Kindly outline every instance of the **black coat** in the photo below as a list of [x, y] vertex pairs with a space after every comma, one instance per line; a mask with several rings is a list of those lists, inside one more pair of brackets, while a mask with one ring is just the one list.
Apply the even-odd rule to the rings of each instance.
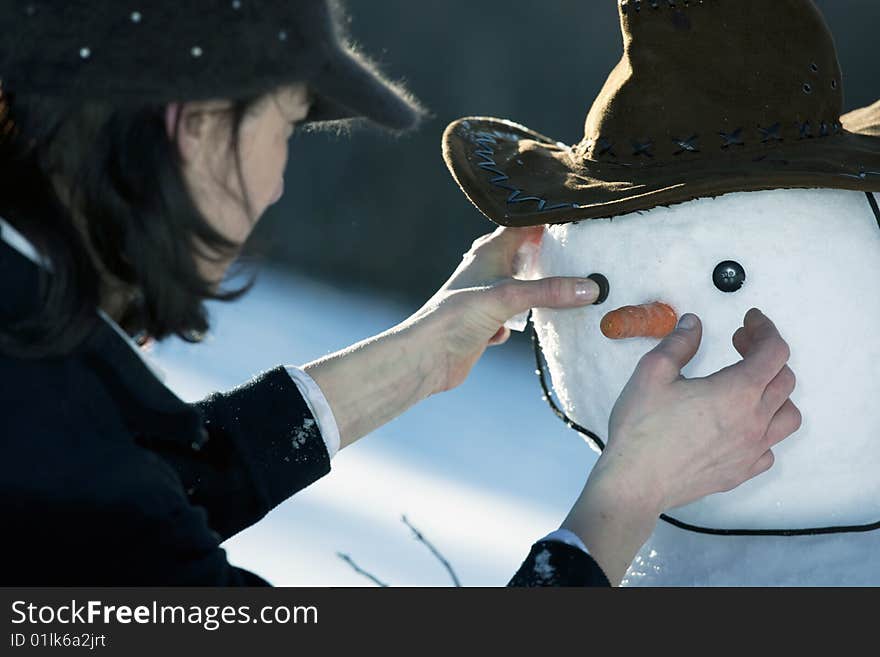
[[[211, 396], [195, 404], [184, 403], [162, 384], [111, 325], [103, 322], [81, 346], [64, 358], [26, 360], [0, 356], [0, 427], [0, 518], [3, 530], [0, 585], [264, 585], [263, 578], [229, 564], [220, 543], [265, 516], [274, 507], [329, 472], [331, 463], [316, 423], [293, 381], [282, 367], [261, 374], [240, 388]], [[581, 551], [560, 543], [538, 543], [511, 583], [517, 585], [608, 585], [596, 563]], [[0, 240], [0, 321], [26, 311], [37, 300], [38, 267]]]

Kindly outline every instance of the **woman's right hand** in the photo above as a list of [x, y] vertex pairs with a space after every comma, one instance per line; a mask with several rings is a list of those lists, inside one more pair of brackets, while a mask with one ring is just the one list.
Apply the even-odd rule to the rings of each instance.
[[[640, 483], [630, 482], [644, 489], [659, 513], [686, 504], [711, 494], [730, 490], [770, 468], [774, 461], [772, 447], [798, 429], [801, 423], [800, 412], [790, 399], [796, 382], [794, 373], [787, 365], [791, 351], [772, 322], [756, 308], [745, 314], [743, 326], [733, 335], [733, 344], [744, 359], [705, 378], [685, 379], [680, 371], [695, 355], [701, 342], [702, 326], [695, 315], [684, 315], [677, 329], [643, 357], [613, 409], [609, 424], [609, 444], [596, 466], [600, 471], [607, 468], [629, 472], [628, 478], [637, 477]], [[692, 329], [684, 326], [689, 318], [693, 323]]]
[[711, 494], [729, 490], [769, 469], [773, 463], [772, 447], [801, 427], [801, 414], [789, 398], [795, 386], [795, 375], [787, 365], [790, 349], [770, 320], [755, 308], [746, 313], [743, 326], [733, 336], [733, 345], [744, 359], [705, 378], [685, 379], [680, 370], [695, 356], [701, 342], [702, 328], [696, 315], [684, 315], [677, 329], [642, 358], [611, 413], [608, 444], [592, 472], [583, 493], [563, 526], [579, 534], [612, 581], [619, 581], [634, 556], [652, 530], [660, 513]]

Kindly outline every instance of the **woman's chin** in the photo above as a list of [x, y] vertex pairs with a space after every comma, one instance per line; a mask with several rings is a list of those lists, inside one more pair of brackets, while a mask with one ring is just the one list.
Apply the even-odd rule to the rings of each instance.
[[270, 206], [278, 202], [282, 197], [284, 193], [284, 183], [283, 178], [277, 187], [275, 192], [269, 202]]

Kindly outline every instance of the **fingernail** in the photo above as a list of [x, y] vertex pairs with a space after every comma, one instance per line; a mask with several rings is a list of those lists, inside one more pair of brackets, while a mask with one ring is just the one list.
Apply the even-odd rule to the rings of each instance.
[[579, 279], [575, 285], [575, 290], [576, 296], [579, 301], [587, 302], [591, 303], [598, 298], [600, 291], [598, 284], [591, 279]]
[[691, 330], [697, 328], [697, 319], [695, 315], [689, 314], [685, 314], [679, 319], [678, 327], [687, 330]]

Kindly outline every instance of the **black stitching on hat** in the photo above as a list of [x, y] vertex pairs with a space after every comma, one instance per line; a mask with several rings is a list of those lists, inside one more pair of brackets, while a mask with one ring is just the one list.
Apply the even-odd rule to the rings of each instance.
[[[619, 0], [620, 12], [625, 15], [635, 15], [629, 10], [632, 9], [636, 14], [641, 14], [641, 10], [643, 1], [648, 3], [652, 9], [658, 10], [664, 8], [660, 0]], [[675, 0], [666, 0], [665, 8], [672, 9], [676, 9], [681, 3], [686, 8], [696, 5], [701, 5], [705, 4], [705, 0], [684, 0], [680, 3]]]
[[722, 132], [718, 132], [724, 141], [721, 147], [722, 149], [726, 149], [732, 145], [744, 146], [745, 144], [742, 137], [743, 128], [738, 128], [730, 133]]
[[[661, 0], [644, 0], [649, 3], [650, 7], [655, 10], [664, 8], [676, 10], [680, 5], [685, 8], [689, 8], [696, 5], [702, 5], [706, 4], [706, 0], [682, 0], [680, 3], [675, 0], [666, 0], [665, 5], [661, 4]], [[643, 0], [623, 0], [619, 0], [620, 12], [625, 15], [635, 15], [630, 10], [631, 7], [636, 14], [641, 14], [641, 7]]]
[[651, 158], [655, 157], [652, 151], [654, 146], [654, 142], [650, 140], [643, 142], [632, 140], [633, 152], [633, 156], [639, 156], [643, 155]]
[[839, 174], [844, 177], [851, 178], [862, 180], [866, 180], [868, 175], [875, 176], [880, 176], [880, 171], [868, 171], [861, 167], [859, 174]]
[[529, 196], [526, 191], [508, 184], [509, 176], [499, 168], [495, 156], [495, 151], [492, 146], [498, 146], [498, 138], [509, 138], [505, 134], [497, 131], [491, 132], [481, 131], [476, 133], [473, 141], [480, 147], [473, 153], [483, 161], [477, 163], [477, 167], [497, 175], [488, 181], [495, 186], [510, 192], [505, 201], [509, 204], [528, 202], [536, 202], [538, 212], [548, 212], [554, 210], [566, 208], [579, 208], [579, 204], [567, 203], [548, 204], [546, 199], [535, 196]]
[[781, 123], [778, 122], [767, 128], [757, 127], [762, 136], [762, 143], [766, 143], [770, 141], [784, 141], [781, 132]]
[[[814, 133], [812, 121], [792, 123], [798, 130], [799, 140], [817, 137], [826, 137], [832, 134], [838, 134], [842, 131], [842, 127], [839, 123], [817, 122], [819, 133]], [[782, 122], [778, 122], [766, 128], [758, 126], [762, 144], [784, 141]], [[680, 149], [672, 153], [677, 156], [685, 152], [700, 153], [698, 134], [688, 138], [672, 137], [672, 142]], [[716, 133], [722, 138], [721, 149], [727, 149], [731, 146], [745, 146], [743, 135], [744, 129], [740, 127], [730, 132], [720, 131]], [[607, 155], [616, 158], [617, 156], [613, 149], [613, 143], [607, 137], [599, 137], [593, 143], [592, 157], [597, 158]], [[639, 156], [654, 157], [654, 142], [650, 140], [644, 141], [632, 140], [633, 156]]]
[[812, 126], [808, 120], [807, 122], [795, 124], [799, 127], [799, 139], [805, 139], [813, 137], [812, 132]]
[[597, 156], [609, 155], [612, 157], [617, 157], [613, 149], [613, 143], [608, 139], [604, 137], [600, 137], [596, 143], [597, 148], [595, 152]]
[[678, 155], [685, 152], [691, 152], [696, 153], [700, 152], [697, 142], [700, 137], [697, 135], [692, 135], [690, 138], [686, 139], [673, 138], [672, 140], [680, 149], [673, 154]]

